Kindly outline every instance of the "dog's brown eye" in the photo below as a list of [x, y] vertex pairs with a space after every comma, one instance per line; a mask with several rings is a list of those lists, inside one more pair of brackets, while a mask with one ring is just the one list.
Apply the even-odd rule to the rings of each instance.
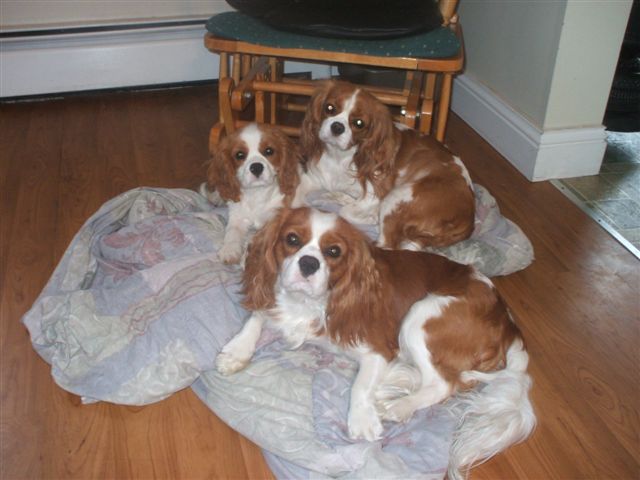
[[352, 122], [355, 127], [359, 129], [362, 129], [365, 125], [364, 121], [361, 119], [356, 119]]
[[264, 151], [263, 153], [265, 156], [269, 156], [273, 155], [274, 151], [271, 147], [267, 147]]
[[246, 156], [247, 155], [243, 152], [241, 151], [237, 151], [235, 155], [236, 160], [244, 160]]
[[296, 246], [300, 246], [301, 242], [300, 238], [294, 233], [289, 233], [286, 238], [286, 241], [287, 245], [295, 247]]
[[328, 114], [334, 114], [336, 109], [335, 110], [335, 106], [332, 104], [329, 103], [325, 105], [325, 112]]
[[335, 245], [328, 247], [325, 251], [325, 255], [326, 255], [333, 258], [338, 258], [341, 254], [342, 253], [340, 247], [336, 245]]

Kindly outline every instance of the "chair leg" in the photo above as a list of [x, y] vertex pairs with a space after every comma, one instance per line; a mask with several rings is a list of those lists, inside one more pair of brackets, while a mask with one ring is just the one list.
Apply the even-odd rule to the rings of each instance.
[[228, 53], [222, 51], [219, 55], [219, 78], [223, 78], [228, 76], [229, 74], [229, 68]]
[[221, 121], [227, 134], [233, 133], [235, 130], [235, 120], [231, 104], [231, 96], [235, 86], [233, 79], [227, 77], [219, 80], [219, 90], [218, 88], [220, 116]]
[[408, 97], [410, 93], [412, 87], [415, 71], [411, 70], [410, 70], [406, 72], [405, 80], [403, 90], [403, 96]]
[[235, 120], [231, 105], [231, 97], [234, 87], [234, 80], [228, 77], [220, 78], [218, 91], [219, 101], [219, 121], [210, 129], [209, 138], [209, 151], [213, 152], [220, 140], [225, 134], [229, 134], [235, 131]]
[[247, 74], [251, 68], [252, 64], [252, 56], [248, 54], [243, 54], [241, 58], [241, 75], [243, 79]]
[[440, 97], [438, 107], [437, 118], [436, 139], [442, 143], [444, 139], [450, 105], [452, 82], [452, 74], [443, 74], [441, 87], [440, 90]]
[[256, 122], [261, 123], [266, 123], [265, 100], [265, 93], [262, 91], [255, 91], [255, 118]]
[[[218, 121], [211, 127], [209, 135], [209, 152], [212, 152], [213, 150], [218, 144], [225, 132], [225, 127], [223, 121], [222, 109], [219, 103], [218, 114]], [[227, 52], [220, 52], [219, 57], [219, 79], [221, 81], [229, 76], [229, 56]]]
[[423, 98], [420, 110], [420, 114], [419, 131], [423, 134], [430, 134], [433, 121], [434, 105], [434, 97], [436, 81], [436, 74], [432, 73], [427, 73], [425, 76], [423, 94]]
[[237, 84], [240, 82], [241, 78], [241, 54], [237, 53], [233, 53], [232, 68], [232, 76], [235, 83]]
[[[270, 71], [269, 74], [269, 81], [274, 82], [280, 82], [282, 77], [282, 60], [275, 57], [270, 57], [269, 60]], [[272, 124], [277, 124], [278, 118], [278, 97], [276, 93], [269, 93], [269, 122]]]
[[408, 72], [407, 81], [410, 82], [410, 87], [405, 89], [408, 93], [407, 101], [402, 110], [404, 118], [404, 123], [411, 128], [415, 128], [417, 120], [420, 114], [418, 108], [421, 93], [423, 73], [419, 72]]

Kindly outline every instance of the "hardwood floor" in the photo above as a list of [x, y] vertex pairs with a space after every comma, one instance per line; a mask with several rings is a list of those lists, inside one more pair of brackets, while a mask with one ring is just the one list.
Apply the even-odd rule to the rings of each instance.
[[[215, 117], [214, 87], [209, 86], [152, 92], [124, 93], [0, 106], [0, 270], [1, 299], [0, 479], [205, 478], [272, 478], [257, 447], [228, 428], [187, 389], [157, 404], [134, 408], [103, 403], [84, 405], [52, 383], [48, 365], [34, 352], [20, 318], [33, 303], [77, 229], [104, 201], [135, 186], [193, 187], [203, 180], [208, 131]], [[524, 332], [531, 355], [532, 397], [540, 422], [532, 438], [473, 470], [471, 479], [634, 479], [640, 477], [640, 262], [547, 182], [530, 184], [459, 118], [450, 119], [447, 143], [466, 163], [474, 180], [490, 189], [504, 214], [521, 226], [535, 247], [536, 260], [528, 269], [495, 281]]]

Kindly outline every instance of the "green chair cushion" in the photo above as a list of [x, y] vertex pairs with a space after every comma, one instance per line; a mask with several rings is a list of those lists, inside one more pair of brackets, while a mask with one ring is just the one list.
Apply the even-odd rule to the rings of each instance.
[[443, 27], [421, 34], [392, 39], [378, 40], [342, 39], [311, 36], [287, 32], [273, 28], [250, 16], [237, 12], [225, 12], [213, 16], [208, 20], [206, 25], [207, 31], [216, 36], [269, 47], [292, 49], [307, 49], [331, 52], [350, 53], [377, 56], [397, 57], [444, 58], [453, 56], [460, 50], [460, 42], [451, 29]]

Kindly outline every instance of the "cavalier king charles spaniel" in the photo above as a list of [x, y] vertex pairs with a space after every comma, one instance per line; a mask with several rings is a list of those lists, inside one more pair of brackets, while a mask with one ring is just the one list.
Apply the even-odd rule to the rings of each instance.
[[300, 157], [297, 145], [279, 129], [269, 126], [252, 123], [223, 138], [215, 152], [212, 153], [207, 173], [207, 182], [201, 186], [200, 191], [214, 204], [218, 202], [218, 196], [228, 204], [229, 217], [222, 245], [218, 252], [218, 256], [224, 263], [231, 264], [240, 262], [250, 238], [250, 233], [260, 228], [273, 217], [279, 208], [290, 204], [299, 182]]
[[[252, 312], [242, 330], [224, 346], [216, 360], [217, 371], [228, 375], [243, 369], [251, 360], [264, 323], [268, 322], [280, 331], [293, 349], [308, 340], [331, 341], [359, 362], [359, 369], [351, 391], [347, 423], [350, 438], [372, 441], [382, 437], [384, 421], [405, 422], [418, 410], [440, 402], [456, 394], [461, 422], [456, 431], [450, 454], [450, 477], [456, 479], [460, 468], [486, 459], [514, 443], [525, 439], [535, 426], [535, 418], [528, 396], [531, 380], [527, 373], [528, 355], [520, 332], [491, 281], [470, 266], [458, 264], [440, 256], [424, 252], [382, 249], [373, 245], [364, 234], [336, 214], [304, 207], [283, 210], [257, 233], [249, 248], [244, 275], [244, 306]], [[478, 382], [485, 384], [480, 388], [474, 388]]]
[[357, 223], [378, 223], [380, 228], [378, 245], [394, 249], [403, 248], [418, 250], [428, 246], [437, 247], [447, 246], [467, 238], [472, 234], [474, 227], [475, 199], [470, 177], [463, 163], [436, 140], [394, 122], [388, 108], [369, 93], [349, 83], [330, 81], [321, 86], [313, 95], [302, 126], [300, 142], [307, 172], [302, 177], [293, 206], [303, 206], [308, 193], [315, 190], [325, 190], [340, 195], [339, 201], [344, 204], [339, 214], [348, 220]]

